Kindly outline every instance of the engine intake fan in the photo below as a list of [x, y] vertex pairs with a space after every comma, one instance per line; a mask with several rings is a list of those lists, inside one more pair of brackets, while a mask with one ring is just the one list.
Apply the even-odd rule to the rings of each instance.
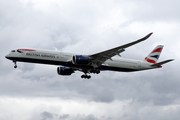
[[73, 58], [72, 63], [73, 61], [73, 64], [86, 65], [88, 64], [90, 60], [89, 59], [88, 57], [80, 55], [74, 55]]
[[57, 69], [57, 73], [60, 75], [70, 75], [75, 72], [74, 71], [74, 70], [68, 67], [58, 67]]

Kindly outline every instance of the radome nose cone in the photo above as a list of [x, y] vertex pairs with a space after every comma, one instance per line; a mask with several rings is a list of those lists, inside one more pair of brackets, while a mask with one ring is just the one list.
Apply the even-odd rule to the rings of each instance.
[[6, 55], [5, 58], [9, 59], [11, 57], [8, 55]]

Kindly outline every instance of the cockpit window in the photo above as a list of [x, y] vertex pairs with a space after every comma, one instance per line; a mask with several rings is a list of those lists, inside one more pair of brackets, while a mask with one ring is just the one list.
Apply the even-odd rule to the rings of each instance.
[[13, 52], [15, 52], [15, 50], [10, 51]]

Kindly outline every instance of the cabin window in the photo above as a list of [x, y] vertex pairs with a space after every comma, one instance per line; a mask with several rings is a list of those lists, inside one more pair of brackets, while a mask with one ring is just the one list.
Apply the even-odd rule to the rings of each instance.
[[15, 50], [10, 51], [13, 52], [15, 52]]

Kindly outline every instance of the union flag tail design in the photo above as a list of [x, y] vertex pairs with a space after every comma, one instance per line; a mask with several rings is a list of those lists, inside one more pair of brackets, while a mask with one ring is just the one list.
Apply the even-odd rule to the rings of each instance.
[[163, 45], [159, 45], [147, 56], [144, 60], [144, 61], [155, 64], [158, 60], [160, 55], [163, 48]]

